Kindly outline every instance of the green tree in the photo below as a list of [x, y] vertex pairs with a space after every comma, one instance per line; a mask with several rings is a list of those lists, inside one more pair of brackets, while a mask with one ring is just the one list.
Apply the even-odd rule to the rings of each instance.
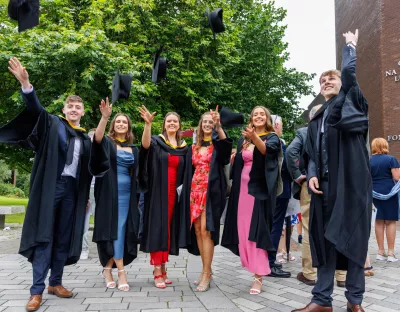
[[[7, 122], [25, 107], [20, 98], [18, 84], [7, 71], [7, 62], [10, 57], [17, 56], [29, 70], [32, 82], [42, 103], [50, 113], [59, 114], [66, 96], [77, 93], [84, 99], [86, 114], [82, 122], [88, 128], [95, 127], [99, 118], [98, 107], [99, 101], [109, 95], [112, 78], [117, 68], [123, 73], [133, 74], [132, 91], [129, 100], [120, 102], [114, 106], [114, 112], [126, 112], [133, 118], [135, 137], [140, 138], [143, 125], [136, 110], [137, 106], [144, 104], [152, 111], [157, 111], [154, 127], [154, 133], [160, 132], [162, 120], [165, 113], [172, 110], [181, 114], [185, 127], [195, 127], [202, 112], [219, 105], [224, 105], [248, 114], [255, 105], [264, 105], [283, 117], [287, 133], [293, 132], [294, 122], [299, 115], [298, 100], [300, 96], [310, 94], [311, 89], [308, 83], [312, 75], [285, 68], [283, 63], [288, 59], [287, 46], [282, 39], [286, 28], [282, 23], [286, 11], [275, 6], [274, 2], [224, 0], [216, 1], [180, 0], [92, 0], [41, 0], [40, 26], [20, 34], [16, 30], [16, 24], [6, 17], [7, 11], [4, 4], [0, 4], [0, 20], [4, 21], [0, 29], [0, 121]], [[161, 46], [165, 47], [162, 54], [168, 58], [167, 79], [154, 86], [151, 82], [151, 71], [154, 52]], [[0, 157], [16, 167], [30, 171], [32, 153], [24, 151], [16, 153], [14, 148], [0, 146]], [[223, 7], [226, 30], [214, 40], [204, 13], [207, 6], [211, 8]]]

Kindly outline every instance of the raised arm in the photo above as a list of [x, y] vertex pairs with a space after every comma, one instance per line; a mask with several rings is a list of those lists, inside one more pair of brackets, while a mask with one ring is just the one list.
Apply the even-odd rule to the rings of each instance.
[[143, 120], [145, 121], [145, 125], [142, 136], [142, 147], [145, 149], [149, 149], [151, 144], [151, 125], [153, 120], [156, 113], [157, 112], [150, 113], [145, 106], [143, 106], [138, 108], [139, 111]]
[[112, 103], [110, 106], [108, 97], [107, 96], [106, 101], [102, 100], [100, 105], [100, 109], [102, 116], [96, 129], [94, 139], [97, 144], [101, 144], [102, 141], [104, 136], [105, 131], [107, 124], [112, 112]]
[[26, 104], [27, 110], [36, 116], [38, 116], [44, 108], [41, 105], [37, 97], [29, 80], [29, 75], [25, 67], [24, 68], [18, 59], [14, 57], [9, 60], [9, 70], [21, 84], [24, 102]]
[[356, 73], [356, 48], [358, 40], [358, 29], [353, 33], [349, 31], [343, 34], [346, 44], [342, 50], [342, 78], [341, 76], [342, 84], [342, 88], [346, 94], [351, 88], [351, 87], [357, 84]]

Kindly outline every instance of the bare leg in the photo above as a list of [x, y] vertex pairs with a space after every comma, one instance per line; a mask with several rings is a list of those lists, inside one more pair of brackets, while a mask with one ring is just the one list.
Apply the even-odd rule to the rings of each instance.
[[388, 254], [392, 256], [393, 256], [394, 252], [394, 248], [396, 235], [396, 221], [387, 221], [386, 219], [385, 223], [386, 227], [386, 234], [388, 246]]
[[262, 289], [262, 276], [257, 274], [254, 274], [254, 280], [250, 290], [250, 294], [256, 295], [260, 293]]
[[211, 237], [211, 233], [206, 230], [206, 213], [204, 210], [200, 218], [201, 220], [201, 231], [202, 249], [201, 254], [202, 252], [203, 269], [203, 273], [201, 281], [197, 290], [201, 291], [207, 288], [209, 284], [211, 279], [211, 275], [212, 271], [211, 266], [214, 253], [214, 243]]
[[[118, 284], [120, 285], [124, 284], [128, 284], [126, 274], [126, 272], [124, 268], [123, 259], [114, 259], [115, 262], [118, 269]], [[129, 286], [127, 286], [119, 287], [121, 286], [118, 287], [120, 290], [127, 291], [129, 290]]]
[[[203, 250], [203, 243], [201, 233], [201, 217], [199, 217], [194, 221], [193, 225], [195, 228], [195, 230], [196, 238], [202, 261], [203, 266], [204, 265]], [[200, 284], [202, 277], [203, 274], [201, 273], [199, 279], [194, 281], [195, 286], [196, 285]]]
[[[106, 280], [106, 284], [107, 283], [114, 281], [111, 269], [112, 269], [114, 263], [114, 259], [112, 257], [107, 263], [105, 267], [106, 268], [102, 273]], [[113, 283], [112, 287], [116, 287], [114, 285]]]
[[298, 234], [298, 235], [302, 235], [302, 221], [300, 221], [296, 226]]
[[375, 232], [378, 245], [378, 252], [380, 255], [384, 255], [384, 250], [385, 252], [384, 245], [384, 233], [385, 221], [383, 220], [376, 220], [375, 225]]

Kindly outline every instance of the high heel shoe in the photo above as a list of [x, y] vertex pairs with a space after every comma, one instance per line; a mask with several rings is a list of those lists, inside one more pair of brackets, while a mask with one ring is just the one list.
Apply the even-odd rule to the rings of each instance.
[[210, 285], [212, 277], [212, 273], [206, 272], [202, 272], [202, 274], [208, 274], [209, 276], [209, 278], [206, 282], [206, 284], [202, 284], [201, 281], [196, 289], [197, 292], [205, 292], [209, 290], [210, 289]]
[[164, 278], [164, 283], [167, 285], [171, 285], [172, 283], [172, 281], [167, 278], [167, 272], [165, 271], [166, 272], [162, 272], [163, 280]]
[[196, 280], [192, 283], [197, 286], [199, 285], [202, 278], [203, 272], [202, 273], [201, 271], [199, 280]]
[[[130, 290], [130, 287], [128, 283], [120, 284], [118, 279], [118, 290], [126, 292]], [[118, 275], [120, 272], [124, 272], [126, 276], [126, 270], [118, 270]]]
[[[162, 279], [164, 280], [162, 273], [161, 275], [154, 275], [155, 274], [155, 270], [153, 270], [153, 273], [155, 282], [155, 287], [160, 289], [164, 289], [166, 288], [166, 284], [165, 281], [157, 283], [156, 280], [158, 279]], [[155, 269], [161, 269], [161, 266], [155, 266]]]
[[[252, 287], [250, 290], [250, 295], [257, 295], [261, 293], [261, 290], [257, 289]], [[262, 277], [256, 278], [258, 277], [254, 277], [253, 284], [253, 286], [255, 282], [258, 282], [262, 287]]]
[[111, 272], [111, 276], [112, 274], [112, 268], [108, 268], [104, 267], [102, 272], [102, 276], [104, 277], [106, 285], [107, 288], [114, 289], [116, 288], [116, 283], [115, 281], [111, 281], [107, 280], [106, 276], [104, 275], [104, 271], [106, 270], [110, 270]]

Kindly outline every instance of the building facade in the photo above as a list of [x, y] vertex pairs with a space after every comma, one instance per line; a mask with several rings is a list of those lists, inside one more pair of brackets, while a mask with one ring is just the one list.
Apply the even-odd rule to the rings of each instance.
[[359, 31], [359, 39], [357, 49], [357, 77], [361, 88], [369, 104], [370, 134], [370, 140], [377, 137], [383, 137], [389, 141], [390, 154], [400, 159], [400, 30], [399, 22], [400, 10], [400, 0], [335, 0], [335, 12], [337, 68], [341, 69], [341, 52], [344, 42], [343, 33], [349, 30], [354, 32], [358, 27]]

